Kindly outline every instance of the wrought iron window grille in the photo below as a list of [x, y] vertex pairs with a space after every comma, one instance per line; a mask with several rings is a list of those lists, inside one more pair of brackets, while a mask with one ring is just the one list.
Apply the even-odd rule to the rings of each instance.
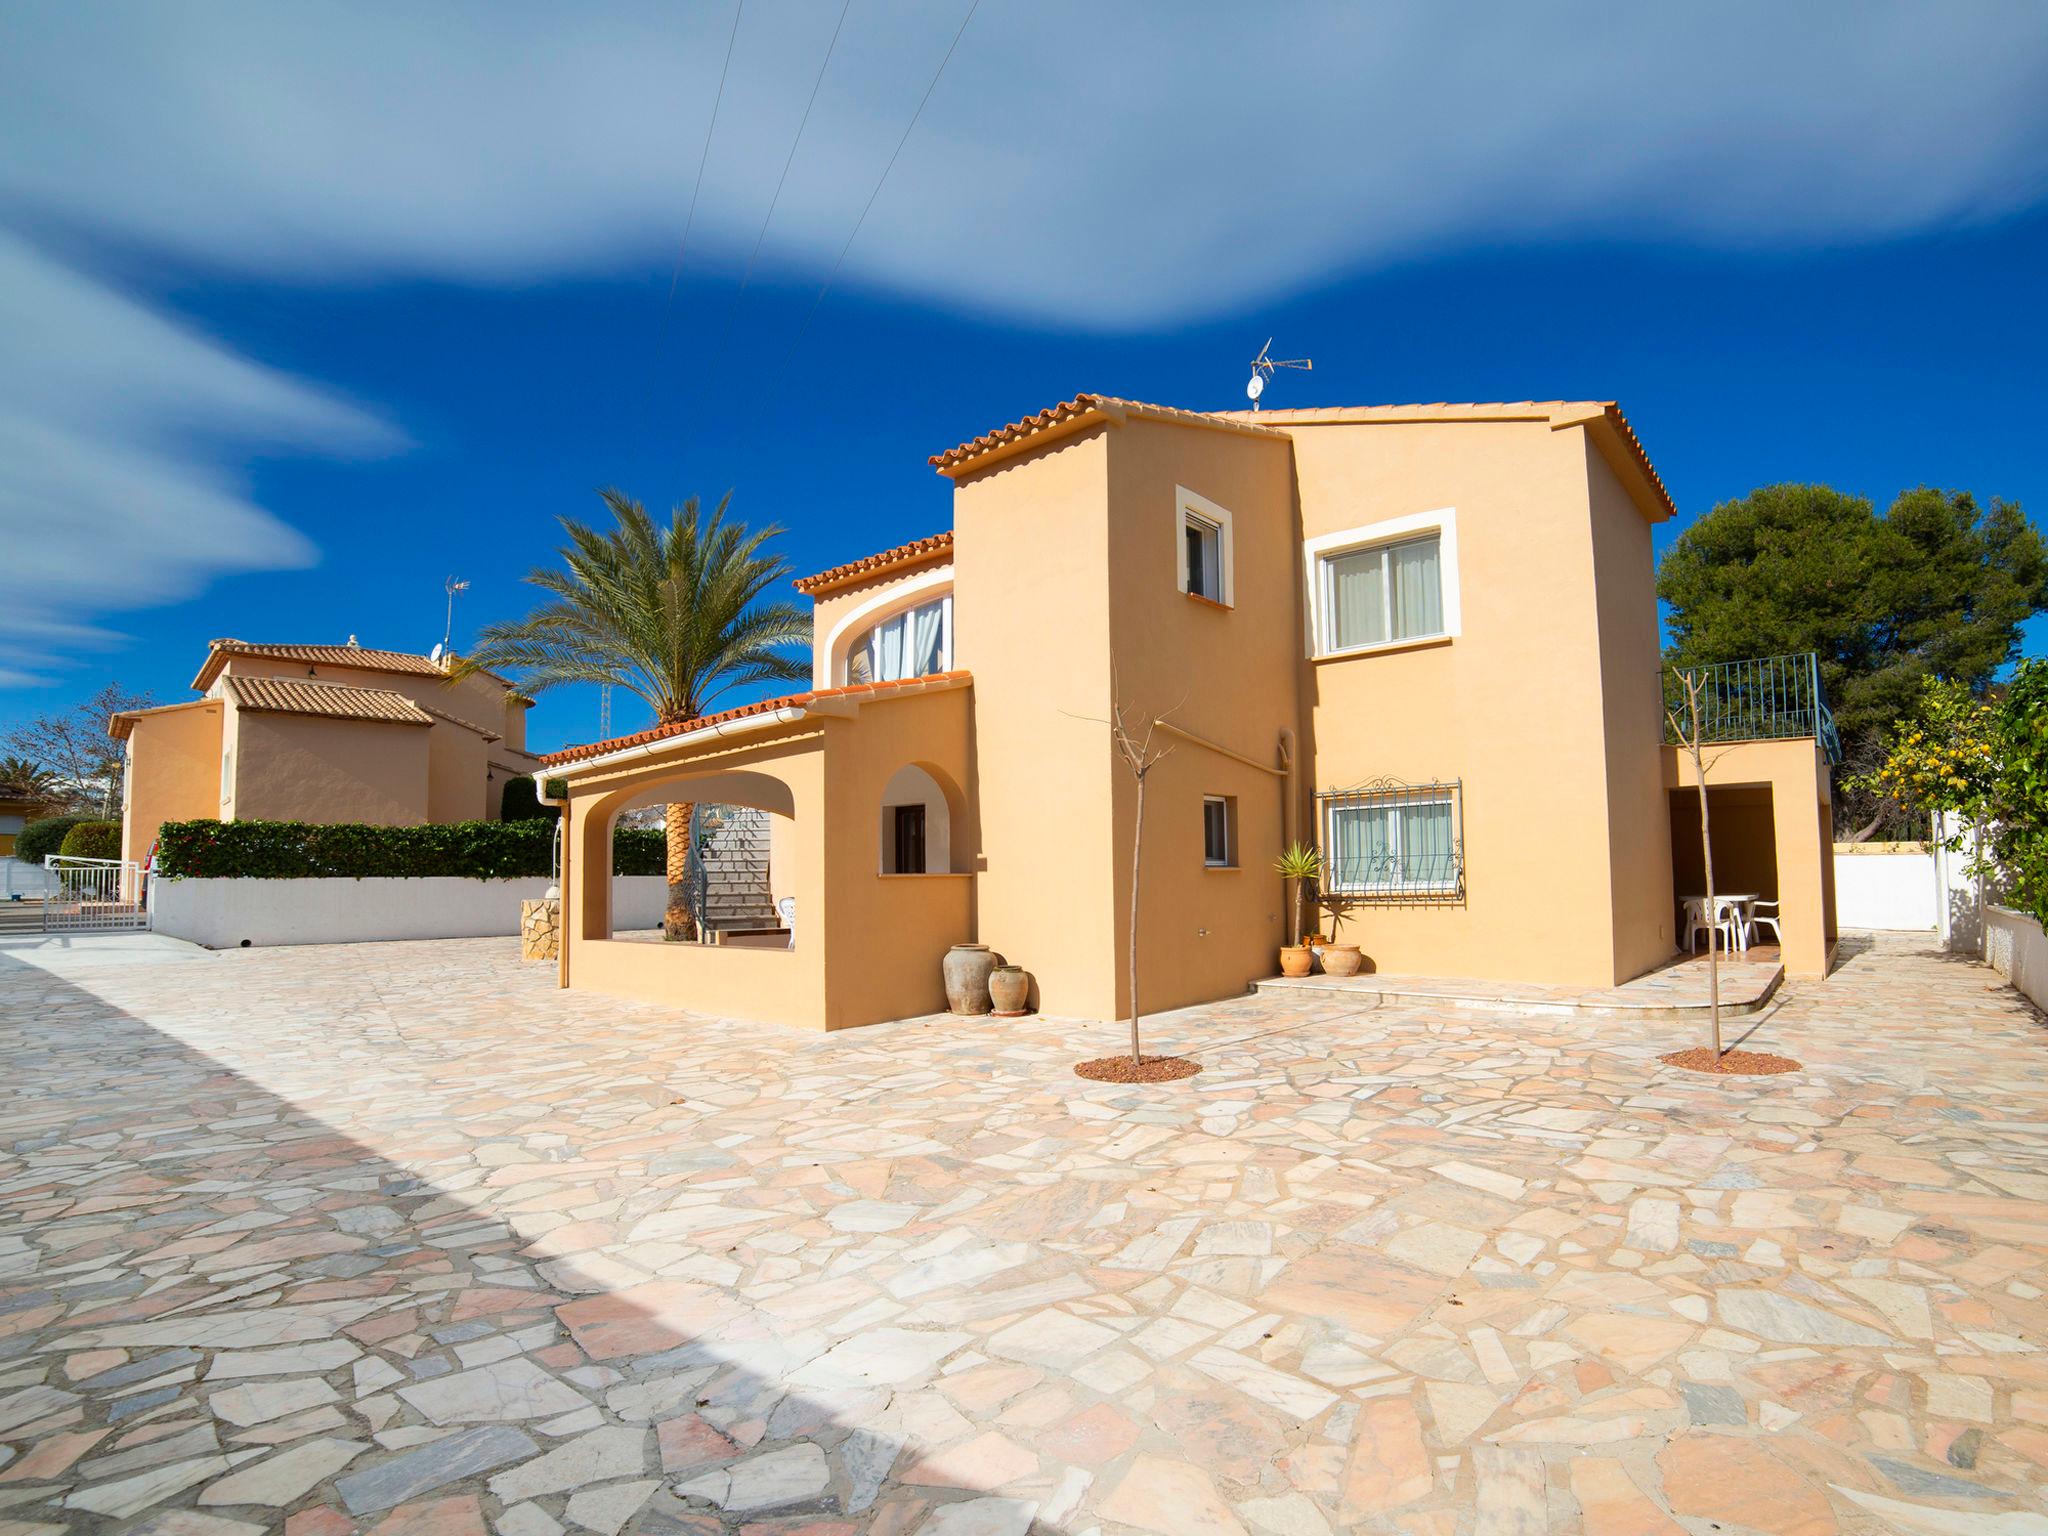
[[1322, 861], [1322, 904], [1337, 909], [1355, 905], [1462, 905], [1466, 898], [1462, 780], [1416, 782], [1380, 778], [1347, 787], [1316, 792], [1316, 833]]

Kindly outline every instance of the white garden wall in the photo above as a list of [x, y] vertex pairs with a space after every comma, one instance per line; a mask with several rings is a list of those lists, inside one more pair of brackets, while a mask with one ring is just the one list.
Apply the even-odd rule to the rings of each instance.
[[2041, 923], [2025, 913], [1988, 903], [1982, 913], [1985, 961], [2043, 1010], [2048, 1010], [2048, 938]]
[[[433, 877], [427, 878], [305, 879], [159, 879], [151, 881], [150, 904], [153, 930], [213, 948], [512, 935], [517, 934], [520, 902], [542, 898], [550, 881], [543, 877], [496, 880]], [[667, 894], [663, 876], [614, 876], [615, 924], [621, 929], [658, 927]]]
[[1837, 844], [1834, 851], [1837, 926], [1842, 929], [1888, 929], [1936, 931], [1942, 922], [1943, 881], [1935, 853], [1920, 843], [1895, 844]]

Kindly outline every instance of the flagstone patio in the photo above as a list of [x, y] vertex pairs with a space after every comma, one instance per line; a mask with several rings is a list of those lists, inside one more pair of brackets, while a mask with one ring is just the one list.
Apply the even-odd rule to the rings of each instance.
[[915, 1536], [1594, 1533], [2047, 1533], [2048, 1027], [1990, 972], [1900, 939], [1853, 939], [1829, 983], [1794, 982], [1730, 1031], [1806, 1064], [1792, 1077], [1712, 1080], [1660, 1066], [1658, 1053], [1697, 1043], [1690, 1024], [1470, 1010], [1305, 991], [1260, 995], [1154, 1020], [1153, 1043], [1199, 1056], [1201, 1076], [1148, 1090], [1077, 1080], [1070, 1063], [1115, 1048], [1116, 1030], [1061, 1022], [917, 1020], [820, 1038], [559, 992], [505, 940], [278, 949], [53, 972], [0, 965], [0, 1531], [554, 1536], [557, 1531]]

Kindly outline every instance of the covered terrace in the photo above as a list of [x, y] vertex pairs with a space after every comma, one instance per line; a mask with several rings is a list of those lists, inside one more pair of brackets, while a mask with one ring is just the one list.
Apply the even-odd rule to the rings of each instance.
[[[565, 809], [561, 985], [724, 1016], [827, 1030], [934, 1012], [944, 1006], [939, 962], [950, 945], [973, 939], [976, 924], [974, 871], [980, 843], [976, 811], [962, 786], [972, 783], [970, 677], [956, 672], [796, 694], [556, 755], [546, 769]], [[794, 903], [789, 943], [775, 946], [653, 943], [615, 933], [610, 905], [612, 829], [620, 813], [645, 805], [713, 802], [768, 812], [774, 832], [776, 895]]]

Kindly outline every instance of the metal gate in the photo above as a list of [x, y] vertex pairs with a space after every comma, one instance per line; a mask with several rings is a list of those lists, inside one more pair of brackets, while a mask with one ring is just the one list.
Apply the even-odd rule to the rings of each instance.
[[143, 874], [137, 862], [53, 855], [45, 860], [50, 883], [42, 904], [44, 932], [99, 932], [147, 929], [149, 922]]

